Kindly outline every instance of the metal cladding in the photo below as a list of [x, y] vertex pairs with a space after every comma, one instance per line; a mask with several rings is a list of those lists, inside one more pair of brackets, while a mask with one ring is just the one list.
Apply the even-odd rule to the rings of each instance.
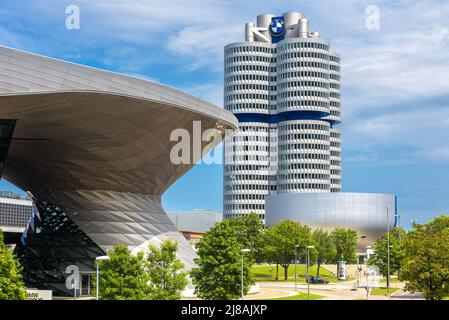
[[231, 111], [239, 121], [239, 132], [225, 142], [224, 191], [224, 217], [230, 218], [254, 212], [264, 219], [265, 211], [265, 197], [271, 194], [292, 193], [341, 192], [341, 138], [339, 130], [335, 127], [341, 122], [340, 103], [340, 57], [331, 51], [328, 41], [320, 38], [319, 33], [310, 33], [308, 20], [299, 12], [289, 12], [279, 16], [271, 14], [257, 16], [257, 26], [245, 24], [245, 42], [232, 43], [225, 47], [224, 97], [225, 109]]
[[260, 28], [268, 28], [270, 24], [272, 19], [275, 15], [273, 14], [265, 14], [257, 16], [257, 27]]
[[[301, 13], [297, 12], [289, 12], [283, 14], [284, 20], [286, 25], [289, 26], [296, 25], [303, 19], [303, 15]], [[286, 35], [284, 36], [288, 38], [291, 37], [298, 37], [299, 35], [297, 28], [290, 28], [286, 30]]]
[[[172, 88], [144, 80], [49, 58], [0, 46], [0, 119], [17, 119], [2, 176], [20, 188], [31, 193], [40, 202], [47, 202], [56, 205], [88, 236], [104, 251], [118, 244], [128, 244], [131, 249], [144, 248], [150, 243], [157, 245], [166, 239], [178, 240], [179, 248], [178, 256], [191, 268], [195, 254], [185, 239], [181, 236], [165, 213], [161, 205], [161, 196], [166, 189], [192, 167], [194, 163], [177, 165], [170, 162], [170, 149], [178, 142], [170, 141], [170, 133], [175, 129], [182, 128], [193, 134], [192, 124], [194, 120], [201, 121], [202, 129], [216, 128], [220, 130], [237, 128], [237, 120], [232, 114], [220, 108]], [[202, 147], [207, 149], [214, 147], [208, 142], [202, 142]]]
[[376, 239], [387, 231], [389, 223], [391, 228], [396, 225], [397, 218], [396, 205], [396, 199], [394, 195], [382, 194], [356, 193], [347, 193], [339, 192], [337, 193], [314, 193], [292, 194], [283, 194], [268, 196], [266, 200], [266, 225], [269, 227], [285, 219], [289, 219], [294, 220], [309, 226], [314, 229], [321, 228], [325, 230], [331, 231], [336, 227], [350, 228], [357, 231], [359, 240], [357, 250], [359, 254], [365, 252], [367, 245], [371, 245]]
[[286, 25], [294, 25], [298, 23], [299, 21], [299, 20], [303, 19], [303, 15], [301, 13], [297, 12], [286, 12], [288, 13], [284, 13], [283, 15]]
[[306, 19], [301, 19], [299, 22], [299, 37], [306, 38], [309, 36], [309, 21]]

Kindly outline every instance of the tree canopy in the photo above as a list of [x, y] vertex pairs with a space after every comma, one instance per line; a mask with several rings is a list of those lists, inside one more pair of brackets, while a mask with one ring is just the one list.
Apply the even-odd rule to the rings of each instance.
[[[195, 292], [198, 297], [208, 300], [222, 300], [239, 299], [241, 290], [241, 272], [242, 268], [241, 263], [242, 255], [241, 250], [247, 246], [252, 247], [251, 235], [254, 229], [246, 226], [247, 221], [243, 218], [231, 219], [227, 219], [214, 225], [203, 237], [196, 247], [199, 258], [194, 259], [198, 266], [191, 271], [192, 281], [195, 286]], [[250, 270], [254, 260], [253, 255], [247, 253], [242, 256], [244, 256], [244, 281], [243, 290], [245, 295], [249, 290], [250, 286], [255, 282]]]
[[401, 272], [401, 279], [406, 280], [406, 289], [412, 292], [423, 292], [427, 300], [440, 300], [444, 297], [449, 295], [449, 217], [445, 216], [439, 216], [432, 221], [426, 224], [413, 224], [414, 229], [408, 233], [404, 242], [405, 254], [405, 259], [403, 268]]
[[331, 236], [335, 246], [336, 254], [335, 258], [336, 262], [340, 260], [344, 260], [348, 263], [354, 263], [356, 260], [356, 249], [358, 236], [356, 231], [349, 229], [338, 227], [332, 231]]
[[180, 299], [182, 292], [188, 283], [187, 276], [187, 272], [183, 271], [184, 267], [183, 263], [178, 259], [176, 258], [177, 244], [171, 241], [167, 241], [161, 244], [160, 249], [151, 245], [149, 247], [149, 251], [147, 255], [147, 270], [150, 281], [149, 284], [149, 298], [155, 300], [175, 300]]
[[317, 273], [316, 276], [319, 277], [320, 268], [321, 264], [329, 262], [334, 259], [336, 255], [336, 251], [334, 243], [331, 236], [328, 232], [321, 229], [316, 229], [312, 234], [312, 238], [315, 246], [316, 252]]
[[188, 283], [187, 277], [187, 273], [183, 271], [184, 266], [181, 261], [176, 258], [177, 244], [170, 241], [166, 241], [161, 244], [160, 248], [150, 245], [146, 255], [142, 250], [133, 255], [126, 245], [117, 245], [108, 254], [110, 259], [100, 261], [100, 286], [99, 295], [100, 299], [113, 300], [144, 300], [148, 299], [161, 300], [170, 300], [179, 299], [182, 291]]
[[149, 278], [145, 271], [145, 261], [143, 251], [133, 255], [126, 245], [117, 245], [108, 254], [110, 260], [100, 261], [100, 272], [101, 270], [99, 297], [106, 300], [142, 300], [148, 298], [147, 282]]
[[[265, 256], [268, 260], [276, 263], [280, 265], [284, 268], [284, 279], [287, 280], [288, 276], [288, 268], [295, 256], [295, 252], [297, 249], [298, 257], [305, 257], [307, 246], [313, 244], [310, 227], [301, 224], [291, 220], [283, 220], [283, 221], [267, 229], [264, 235], [264, 239], [265, 247], [264, 245]], [[311, 262], [315, 259], [316, 250], [311, 250], [310, 255]], [[296, 245], [299, 247], [296, 249]]]
[[250, 214], [237, 218], [229, 220], [232, 227], [236, 230], [238, 241], [245, 248], [251, 249], [250, 250], [249, 254], [254, 257], [255, 260], [260, 261], [263, 257], [263, 241], [262, 236], [263, 230], [263, 226], [262, 222], [259, 218], [255, 213], [250, 213]]
[[4, 238], [2, 230], [0, 228], [0, 300], [26, 300], [26, 292], [24, 286], [23, 278], [21, 274], [22, 268], [19, 262], [16, 258], [11, 250], [5, 246], [4, 242]]
[[[402, 267], [405, 257], [405, 252], [403, 244], [406, 236], [406, 232], [403, 229], [395, 228], [390, 231], [389, 243], [390, 241], [390, 275], [398, 274]], [[381, 237], [374, 243], [373, 248], [375, 254], [370, 257], [368, 264], [377, 266], [380, 273], [386, 278], [388, 273], [388, 268], [387, 233], [386, 233]], [[401, 240], [401, 244], [399, 244], [399, 236]]]

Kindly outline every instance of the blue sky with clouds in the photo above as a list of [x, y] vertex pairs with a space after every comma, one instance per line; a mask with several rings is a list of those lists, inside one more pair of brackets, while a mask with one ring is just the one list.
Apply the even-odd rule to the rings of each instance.
[[[414, 217], [423, 222], [438, 214], [449, 214], [449, 21], [449, 1], [429, 0], [414, 1], [410, 0], [367, 1], [353, 0], [252, 1], [184, 0], [105, 0], [99, 1], [77, 0], [45, 0], [40, 1], [2, 0], [0, 11], [0, 44], [70, 61], [142, 77], [178, 88], [221, 106], [223, 94], [223, 46], [229, 43], [244, 40], [244, 23], [254, 21], [258, 14], [300, 11], [310, 20], [313, 31], [319, 31], [342, 56], [343, 166], [343, 190], [357, 192], [384, 192], [398, 195], [399, 210], [406, 224]], [[164, 196], [163, 201], [167, 210], [187, 210], [197, 208], [222, 210], [222, 166], [202, 164], [195, 167], [171, 187]], [[66, 15], [65, 10], [68, 5], [78, 5], [81, 12], [81, 30], [66, 30], [65, 25]], [[380, 30], [371, 30], [366, 27], [367, 9], [372, 4], [380, 9]], [[1, 181], [0, 189], [16, 189], [5, 181]]]

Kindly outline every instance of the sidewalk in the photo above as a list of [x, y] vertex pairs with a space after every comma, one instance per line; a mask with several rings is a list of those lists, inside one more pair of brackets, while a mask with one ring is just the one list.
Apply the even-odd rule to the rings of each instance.
[[[356, 288], [356, 280], [338, 283], [324, 284], [319, 285], [313, 284], [310, 285], [310, 293], [326, 296], [321, 300], [343, 300], [366, 299], [366, 290], [363, 288]], [[257, 296], [255, 295], [248, 296], [248, 299], [259, 299], [279, 297], [287, 297], [296, 294], [294, 283], [258, 282], [262, 291]], [[391, 287], [400, 288], [390, 296], [378, 295], [369, 295], [369, 300], [420, 300], [424, 299], [423, 294], [414, 294], [404, 291], [404, 283], [396, 283], [391, 285]], [[307, 292], [307, 284], [303, 283], [297, 283], [297, 292]], [[276, 294], [280, 294], [277, 296], [273, 296]]]

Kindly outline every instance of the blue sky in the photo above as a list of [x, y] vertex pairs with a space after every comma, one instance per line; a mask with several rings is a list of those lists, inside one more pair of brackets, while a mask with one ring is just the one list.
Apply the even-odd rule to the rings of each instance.
[[[355, 0], [249, 1], [186, 0], [80, 1], [49, 0], [43, 1], [2, 0], [0, 11], [0, 44], [70, 61], [142, 77], [178, 88], [216, 104], [222, 106], [223, 46], [229, 43], [244, 40], [244, 23], [254, 21], [258, 14], [300, 11], [310, 20], [312, 29], [331, 41], [331, 47], [342, 55], [343, 169], [343, 191], [395, 193], [398, 197], [399, 210], [406, 225], [413, 217], [423, 222], [438, 214], [449, 214], [449, 22], [449, 1], [426, 0], [366, 1]], [[166, 210], [187, 210], [197, 208], [222, 210], [222, 166], [202, 164], [195, 167], [171, 187], [164, 196], [163, 202]], [[66, 30], [65, 25], [66, 15], [65, 10], [68, 5], [78, 5], [81, 12], [81, 30]], [[380, 14], [379, 30], [371, 30], [366, 27], [367, 9], [369, 5], [378, 6]], [[3, 180], [0, 184], [1, 190], [16, 189]]]

